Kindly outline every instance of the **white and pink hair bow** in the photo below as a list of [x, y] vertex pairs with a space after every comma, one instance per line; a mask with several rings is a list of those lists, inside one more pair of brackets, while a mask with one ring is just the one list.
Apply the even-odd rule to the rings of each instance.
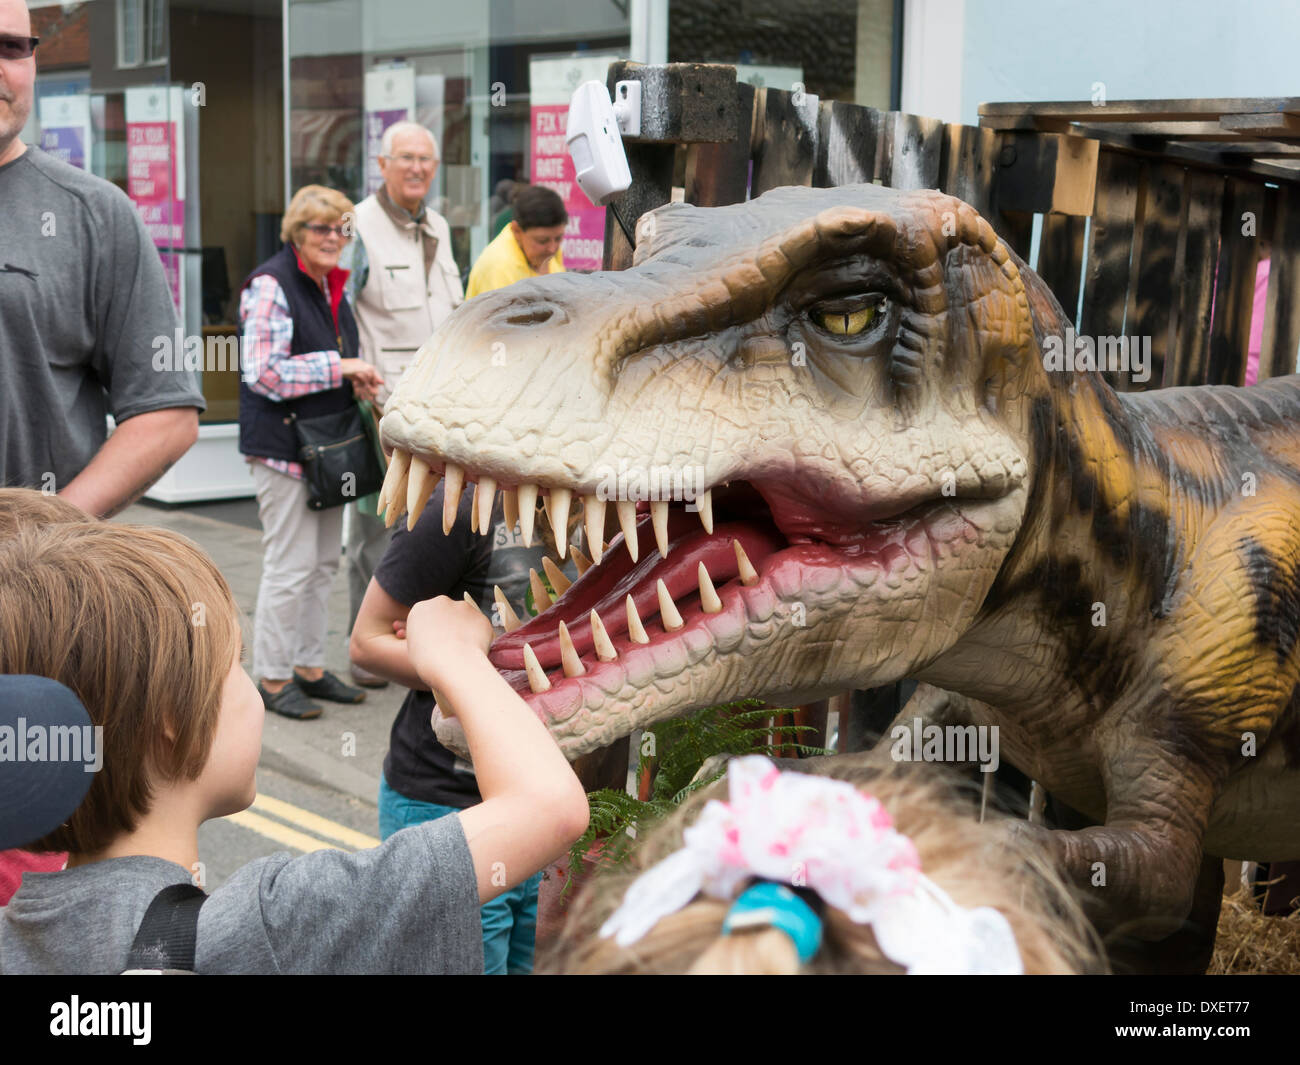
[[1023, 966], [1014, 935], [1004, 916], [989, 906], [965, 910], [923, 874], [913, 842], [895, 830], [890, 815], [877, 800], [847, 782], [795, 772], [782, 772], [763, 755], [735, 758], [728, 764], [729, 801], [710, 801], [684, 836], [683, 847], [639, 876], [599, 932], [626, 947], [641, 939], [661, 919], [681, 909], [700, 893], [723, 900], [733, 899], [747, 881], [758, 878], [807, 888], [858, 923], [870, 925], [883, 954], [911, 974], [1022, 974]]

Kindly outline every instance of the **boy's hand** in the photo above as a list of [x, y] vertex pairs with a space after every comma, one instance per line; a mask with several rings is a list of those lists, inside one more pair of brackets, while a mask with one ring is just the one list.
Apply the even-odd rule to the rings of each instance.
[[468, 601], [456, 602], [444, 595], [414, 604], [408, 615], [406, 625], [407, 651], [411, 664], [422, 679], [436, 692], [438, 682], [463, 667], [468, 656], [485, 657], [494, 635], [490, 621], [475, 604]]

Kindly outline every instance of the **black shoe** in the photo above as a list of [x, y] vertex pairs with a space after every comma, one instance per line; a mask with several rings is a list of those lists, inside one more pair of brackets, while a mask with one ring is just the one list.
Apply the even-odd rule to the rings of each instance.
[[309, 696], [334, 702], [349, 704], [356, 704], [364, 701], [367, 695], [363, 690], [346, 685], [330, 672], [325, 671], [320, 679], [315, 681], [308, 681], [295, 672], [294, 682]]
[[272, 694], [259, 682], [258, 690], [262, 697], [266, 709], [290, 718], [305, 720], [319, 717], [322, 713], [322, 708], [309, 700], [304, 692], [295, 681], [291, 680], [279, 692]]

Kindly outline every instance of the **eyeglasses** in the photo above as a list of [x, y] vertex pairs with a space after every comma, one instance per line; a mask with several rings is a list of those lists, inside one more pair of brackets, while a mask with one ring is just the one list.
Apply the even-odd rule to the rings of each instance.
[[319, 237], [324, 238], [331, 234], [335, 234], [341, 238], [347, 239], [349, 235], [343, 225], [328, 225], [321, 223], [310, 223], [303, 227]]
[[22, 60], [32, 56], [39, 41], [40, 37], [24, 37], [5, 35], [0, 35], [0, 60]]
[[430, 155], [424, 155], [418, 156], [407, 153], [404, 153], [391, 157], [394, 162], [403, 167], [408, 168], [418, 165], [422, 168], [432, 167], [437, 161], [437, 157]]

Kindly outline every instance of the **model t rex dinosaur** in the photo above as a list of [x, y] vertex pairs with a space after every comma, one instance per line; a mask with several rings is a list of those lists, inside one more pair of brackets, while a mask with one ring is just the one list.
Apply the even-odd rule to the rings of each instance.
[[[852, 187], [778, 189], [744, 205], [710, 209], [671, 204], [642, 219], [634, 266], [625, 272], [539, 277], [466, 303], [428, 343], [390, 402], [381, 432], [395, 452], [384, 501], [418, 515], [437, 477], [446, 475], [452, 510], [465, 482], [476, 482], [481, 515], [499, 487], [530, 530], [540, 488], [558, 532], [581, 497], [594, 565], [537, 618], [497, 639], [490, 654], [572, 758], [673, 715], [747, 695], [786, 705], [911, 676], [969, 697], [980, 723], [1000, 726], [1002, 755], [1099, 825], [1048, 838], [1073, 883], [1096, 886], [1113, 917], [1186, 914], [1203, 856], [1284, 860], [1300, 853], [1300, 378], [1276, 379], [1252, 388], [1200, 387], [1118, 395], [1094, 369], [1048, 369], [1043, 355], [1070, 325], [1051, 293], [968, 204], [937, 193]], [[664, 501], [664, 480], [673, 482], [695, 501]], [[636, 506], [659, 470], [659, 498]], [[438, 735], [455, 742], [454, 723], [440, 722]]]

